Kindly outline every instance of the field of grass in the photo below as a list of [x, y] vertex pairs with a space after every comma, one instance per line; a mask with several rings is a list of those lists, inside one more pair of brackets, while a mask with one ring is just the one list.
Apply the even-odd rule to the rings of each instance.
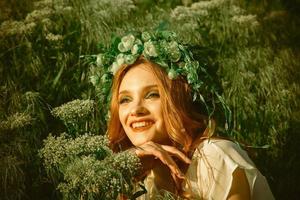
[[[137, 30], [152, 30], [158, 27], [175, 31], [182, 40], [194, 46], [194, 56], [200, 61], [208, 64], [221, 93], [232, 112], [232, 119], [229, 125], [232, 131], [229, 133], [224, 131], [225, 121], [223, 114], [216, 114], [218, 125], [218, 133], [242, 141], [250, 146], [249, 151], [257, 166], [267, 178], [276, 199], [297, 199], [299, 195], [300, 163], [300, 100], [300, 61], [300, 21], [298, 11], [300, 4], [298, 0], [255, 1], [243, 0], [210, 0], [206, 1], [184, 0], [161, 1], [137, 0], [1, 0], [0, 5], [0, 195], [2, 199], [61, 199], [62, 195], [56, 188], [62, 179], [58, 174], [49, 172], [44, 164], [39, 152], [44, 146], [43, 140], [51, 134], [58, 137], [63, 131], [75, 138], [81, 136], [86, 132], [96, 135], [103, 135], [106, 130], [105, 117], [99, 108], [101, 104], [96, 90], [89, 81], [89, 77], [93, 72], [92, 68], [81, 59], [81, 55], [96, 55], [101, 45], [108, 45], [113, 33], [118, 35]], [[67, 119], [76, 119], [71, 123], [66, 123], [66, 118], [54, 118], [52, 109], [73, 101], [72, 112], [66, 112]], [[91, 101], [94, 103], [80, 104]]]

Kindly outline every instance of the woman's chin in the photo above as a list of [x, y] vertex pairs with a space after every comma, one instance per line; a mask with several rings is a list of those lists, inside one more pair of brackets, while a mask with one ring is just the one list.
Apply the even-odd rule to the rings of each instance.
[[135, 139], [134, 141], [131, 141], [134, 146], [140, 146], [152, 140], [147, 138], [146, 138], [142, 138], [138, 140]]

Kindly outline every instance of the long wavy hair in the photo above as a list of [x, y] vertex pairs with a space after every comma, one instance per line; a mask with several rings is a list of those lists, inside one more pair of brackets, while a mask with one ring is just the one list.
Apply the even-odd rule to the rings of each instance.
[[[112, 149], [116, 152], [124, 150], [133, 146], [126, 135], [119, 118], [118, 94], [121, 82], [128, 71], [133, 67], [140, 64], [146, 64], [150, 68], [157, 79], [157, 82], [162, 105], [163, 118], [168, 135], [172, 145], [180, 150], [190, 157], [192, 155], [194, 148], [198, 146], [201, 142], [212, 134], [214, 127], [213, 125], [208, 128], [208, 118], [204, 116], [196, 103], [192, 99], [191, 90], [185, 78], [183, 77], [179, 77], [174, 80], [169, 79], [167, 74], [163, 68], [154, 63], [150, 62], [141, 56], [133, 65], [122, 65], [114, 77], [111, 93], [112, 91], [110, 110], [110, 119], [108, 125], [108, 135]], [[186, 171], [187, 166], [179, 161], [178, 166], [184, 171]], [[181, 188], [177, 188], [177, 193], [180, 193]]]

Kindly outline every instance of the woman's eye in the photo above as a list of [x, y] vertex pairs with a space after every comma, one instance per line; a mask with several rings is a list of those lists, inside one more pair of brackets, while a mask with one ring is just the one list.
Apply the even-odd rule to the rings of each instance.
[[149, 92], [146, 96], [146, 98], [159, 98], [160, 96], [159, 92]]
[[130, 98], [126, 97], [124, 97], [119, 100], [119, 104], [129, 103], [130, 102]]

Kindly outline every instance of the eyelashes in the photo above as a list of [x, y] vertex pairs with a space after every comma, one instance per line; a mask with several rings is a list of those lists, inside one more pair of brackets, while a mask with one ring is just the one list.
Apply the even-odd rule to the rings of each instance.
[[151, 98], [159, 98], [160, 96], [159, 92], [157, 91], [152, 91], [148, 93], [148, 94], [144, 97], [148, 99]]
[[129, 103], [130, 102], [130, 98], [128, 97], [121, 97], [119, 101], [119, 104]]
[[[155, 91], [151, 91], [147, 93], [146, 94], [144, 97], [146, 99], [156, 99], [160, 98], [160, 95], [158, 90], [153, 90]], [[122, 95], [118, 102], [120, 104], [126, 104], [131, 102], [132, 100], [133, 102], [133, 98], [129, 95], [124, 95], [123, 97]]]

